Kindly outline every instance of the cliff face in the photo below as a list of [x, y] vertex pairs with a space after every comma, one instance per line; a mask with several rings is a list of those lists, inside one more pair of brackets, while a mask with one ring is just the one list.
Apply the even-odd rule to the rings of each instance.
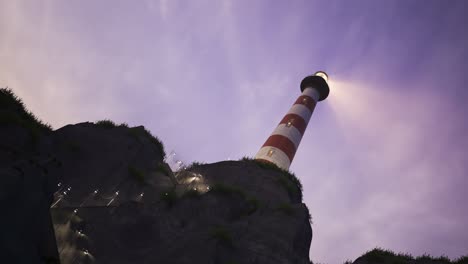
[[62, 263], [73, 263], [77, 258], [81, 261], [92, 260], [98, 263], [309, 263], [308, 255], [312, 233], [307, 209], [300, 199], [300, 191], [293, 182], [279, 171], [265, 169], [252, 161], [231, 161], [195, 166], [174, 175], [163, 162], [161, 153], [148, 142], [143, 142], [128, 134], [128, 128], [100, 128], [90, 124], [80, 124], [59, 129], [56, 136], [58, 146], [73, 139], [74, 151], [58, 148], [57, 152], [62, 159], [63, 167], [57, 173], [62, 176], [60, 182], [62, 189], [56, 200], [62, 197], [62, 201], [51, 209]]
[[0, 238], [0, 257], [4, 263], [233, 263], [310, 263], [308, 255], [312, 234], [307, 207], [302, 202], [300, 187], [288, 173], [248, 160], [223, 162], [194, 166], [174, 174], [163, 160], [165, 154], [161, 143], [142, 127], [117, 126], [109, 122], [87, 123], [66, 126], [54, 131], [39, 122], [18, 105], [3, 101], [2, 93], [0, 109], [0, 200], [3, 210], [0, 224], [4, 229]]

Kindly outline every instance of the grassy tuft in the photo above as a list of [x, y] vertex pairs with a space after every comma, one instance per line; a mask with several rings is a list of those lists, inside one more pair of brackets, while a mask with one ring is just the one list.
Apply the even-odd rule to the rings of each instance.
[[380, 248], [376, 248], [372, 250], [365, 253], [362, 257], [366, 258], [369, 262], [382, 262], [400, 264], [404, 264], [416, 261], [416, 263], [428, 263], [432, 262], [436, 263], [457, 264], [463, 264], [468, 263], [468, 256], [452, 261], [446, 256], [434, 257], [430, 255], [426, 254], [416, 257], [416, 258], [409, 254], [404, 253], [400, 253], [396, 254], [389, 250], [385, 250]]
[[[254, 163], [255, 164], [260, 167], [264, 169], [272, 170], [280, 172], [282, 178], [279, 178], [278, 182], [282, 185], [287, 189], [289, 193], [295, 193], [299, 194], [300, 198], [301, 201], [302, 199], [302, 192], [303, 188], [301, 183], [299, 179], [295, 176], [295, 174], [287, 170], [285, 170], [272, 163], [268, 162], [266, 162], [247, 157], [242, 157], [241, 161]], [[292, 185], [288, 182], [292, 182], [293, 185]]]
[[48, 124], [44, 123], [40, 120], [31, 112], [27, 110], [23, 103], [21, 99], [16, 96], [10, 89], [6, 88], [0, 88], [0, 125], [5, 124], [12, 124], [20, 126], [26, 129], [29, 133], [33, 144], [37, 143], [39, 138], [43, 132], [48, 132], [52, 131], [52, 127]]
[[40, 130], [48, 131], [52, 131], [52, 127], [48, 124], [44, 123], [40, 120], [31, 112], [27, 110], [22, 100], [14, 94], [12, 90], [8, 88], [0, 88], [0, 111], [11, 112], [15, 113], [17, 115], [13, 119], [17, 118], [28, 124], [32, 125], [36, 127]]
[[152, 135], [151, 132], [142, 126], [138, 127], [133, 127], [129, 129], [129, 134], [137, 140], [140, 140], [140, 136], [142, 136], [148, 138], [150, 142], [156, 146], [160, 151], [163, 157], [163, 159], [166, 155], [166, 154], [163, 143], [157, 137]]
[[109, 129], [116, 128], [117, 126], [115, 122], [111, 120], [107, 119], [103, 119], [105, 120], [100, 120], [95, 123], [97, 126], [105, 129]]

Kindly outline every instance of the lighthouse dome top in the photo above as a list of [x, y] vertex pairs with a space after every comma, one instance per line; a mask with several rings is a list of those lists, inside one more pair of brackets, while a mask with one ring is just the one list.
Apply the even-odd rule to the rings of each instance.
[[301, 91], [303, 91], [307, 88], [311, 88], [316, 89], [319, 93], [320, 94], [319, 101], [321, 101], [327, 98], [329, 94], [330, 90], [327, 82], [329, 78], [327, 74], [323, 71], [318, 71], [313, 75], [305, 77], [302, 81], [300, 85]]
[[328, 83], [329, 78], [327, 74], [323, 71], [318, 71], [313, 75], [321, 77]]

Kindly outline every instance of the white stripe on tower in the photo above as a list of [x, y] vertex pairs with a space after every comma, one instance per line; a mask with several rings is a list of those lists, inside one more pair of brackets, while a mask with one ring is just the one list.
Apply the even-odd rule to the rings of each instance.
[[275, 164], [279, 167], [288, 170], [301, 140], [316, 104], [319, 100], [320, 96], [319, 92], [314, 88], [308, 87], [303, 90], [302, 93], [284, 117], [256, 155], [254, 159], [267, 161]]

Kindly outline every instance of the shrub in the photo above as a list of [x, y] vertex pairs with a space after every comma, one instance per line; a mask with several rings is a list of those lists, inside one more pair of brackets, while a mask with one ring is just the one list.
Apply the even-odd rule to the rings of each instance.
[[[249, 162], [253, 163], [262, 168], [265, 169], [277, 171], [281, 173], [281, 177], [285, 177], [283, 178], [279, 178], [278, 182], [286, 188], [289, 193], [296, 193], [300, 196], [300, 200], [302, 200], [302, 192], [303, 188], [301, 183], [299, 179], [295, 176], [295, 174], [287, 170], [285, 170], [272, 163], [253, 159], [248, 157], [243, 157], [241, 160], [245, 162]], [[292, 185], [288, 182], [291, 182], [295, 185]]]
[[111, 129], [117, 127], [117, 126], [114, 121], [107, 119], [103, 119], [105, 120], [100, 120], [95, 123], [97, 126], [105, 129]]
[[145, 176], [144, 172], [140, 170], [135, 167], [130, 165], [129, 167], [128, 165], [128, 171], [130, 176], [132, 176], [135, 180], [141, 184], [145, 184], [146, 183]]

